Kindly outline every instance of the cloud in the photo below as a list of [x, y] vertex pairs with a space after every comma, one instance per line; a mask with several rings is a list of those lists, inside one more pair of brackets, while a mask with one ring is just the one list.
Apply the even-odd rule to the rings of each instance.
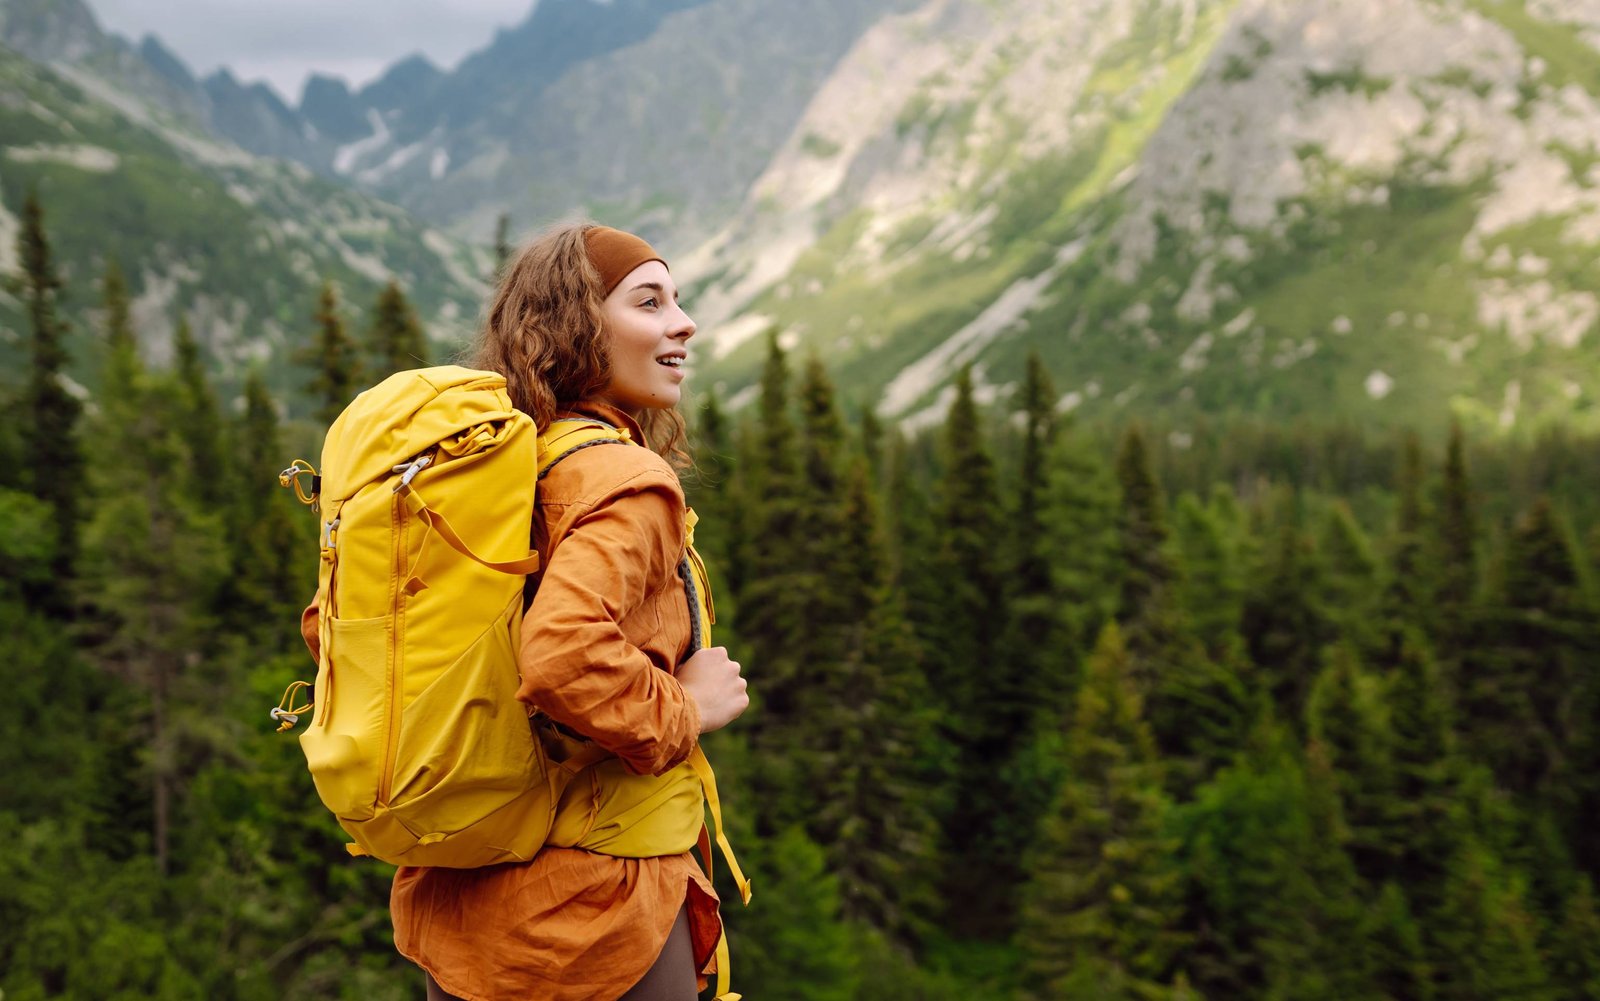
[[103, 27], [135, 40], [152, 33], [202, 76], [225, 65], [243, 82], [265, 79], [295, 104], [307, 76], [314, 72], [343, 77], [354, 87], [368, 81], [394, 62], [418, 51], [445, 68], [490, 42], [496, 28], [522, 23], [536, 0], [343, 0], [335, 5], [319, 0], [89, 0]]

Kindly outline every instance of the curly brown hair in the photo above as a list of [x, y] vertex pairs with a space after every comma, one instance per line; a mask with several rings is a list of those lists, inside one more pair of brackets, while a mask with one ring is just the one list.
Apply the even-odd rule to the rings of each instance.
[[[584, 234], [596, 224], [585, 222], [554, 227], [523, 247], [502, 274], [471, 357], [470, 366], [504, 374], [511, 401], [544, 431], [559, 412], [600, 393], [610, 381], [609, 355], [603, 328], [601, 279], [588, 254]], [[686, 450], [685, 420], [676, 408], [647, 409], [639, 419], [648, 444], [678, 470], [693, 464]]]

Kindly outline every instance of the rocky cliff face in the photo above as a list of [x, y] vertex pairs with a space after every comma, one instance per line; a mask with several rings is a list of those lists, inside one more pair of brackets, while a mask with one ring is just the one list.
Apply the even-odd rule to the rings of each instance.
[[[152, 50], [97, 42], [75, 0], [7, 0], [0, 28], [75, 73], [131, 80], [170, 114], [379, 194], [442, 226], [483, 241], [502, 211], [524, 228], [579, 211], [643, 231], [671, 251], [704, 333], [697, 384], [718, 384], [737, 402], [754, 382], [765, 331], [829, 361], [849, 397], [914, 424], [937, 417], [956, 369], [971, 364], [985, 399], [1003, 401], [1031, 349], [1043, 353], [1062, 385], [1061, 408], [1095, 414], [1241, 412], [1432, 423], [1454, 417], [1488, 429], [1525, 429], [1547, 419], [1598, 423], [1600, 283], [1590, 265], [1600, 233], [1600, 0], [814, 0], [777, 6], [757, 0], [548, 0], [451, 74], [411, 59], [359, 92], [322, 80], [291, 110], [224, 78], [194, 85]], [[45, 7], [67, 13], [53, 28], [36, 23]]]
[[879, 23], [851, 49], [728, 226], [690, 259], [714, 360], [704, 371], [732, 393], [752, 380], [763, 330], [829, 358], [859, 401], [914, 421], [934, 415], [956, 366], [971, 363], [988, 398], [1002, 398], [1029, 349], [1041, 350], [1064, 383], [1063, 410], [1330, 414], [1433, 423], [1455, 416], [1491, 427], [1518, 427], [1547, 418], [1590, 420], [1600, 385], [1593, 356], [1600, 283], [1586, 264], [1600, 238], [1595, 3], [1411, 0], [1114, 0], [1078, 5], [936, 1]]

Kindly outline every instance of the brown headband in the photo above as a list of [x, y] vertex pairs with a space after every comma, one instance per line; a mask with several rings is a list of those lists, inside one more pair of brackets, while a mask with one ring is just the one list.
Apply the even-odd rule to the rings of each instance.
[[647, 242], [635, 235], [605, 226], [595, 226], [585, 231], [584, 236], [588, 256], [600, 277], [603, 290], [602, 297], [609, 295], [626, 276], [639, 266], [651, 260], [666, 262]]

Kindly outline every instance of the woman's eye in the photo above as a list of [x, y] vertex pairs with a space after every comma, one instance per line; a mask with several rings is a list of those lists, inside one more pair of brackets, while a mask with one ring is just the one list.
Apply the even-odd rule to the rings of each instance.
[[655, 297], [649, 297], [640, 304], [645, 307], [654, 308], [659, 304]]

